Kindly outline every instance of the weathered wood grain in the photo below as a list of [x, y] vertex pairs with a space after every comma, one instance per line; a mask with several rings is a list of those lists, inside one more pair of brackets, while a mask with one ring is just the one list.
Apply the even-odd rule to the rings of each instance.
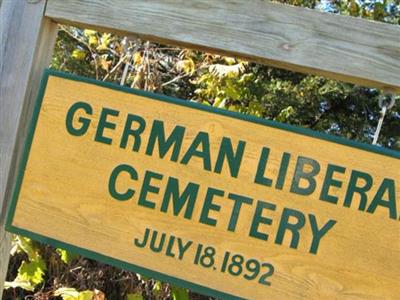
[[[213, 289], [250, 299], [397, 299], [400, 292], [398, 280], [400, 276], [400, 230], [398, 217], [390, 218], [387, 207], [381, 206], [369, 213], [359, 209], [359, 194], [355, 195], [350, 208], [343, 205], [352, 170], [368, 173], [373, 179], [372, 188], [366, 193], [368, 208], [385, 177], [399, 183], [400, 160], [398, 154], [391, 156], [341, 144], [281, 128], [272, 127], [202, 110], [77, 81], [51, 76], [47, 85], [12, 224], [17, 228], [39, 234], [45, 240], [51, 239], [92, 251], [89, 256], [98, 260], [97, 253]], [[247, 142], [237, 179], [231, 177], [226, 163], [220, 173], [205, 170], [201, 158], [196, 156], [186, 164], [179, 163], [199, 131], [209, 133], [211, 163], [213, 171], [222, 137], [228, 137], [236, 147], [239, 140]], [[275, 272], [269, 279], [271, 286], [262, 285], [255, 281], [220, 271], [225, 251], [242, 254], [246, 259], [253, 258], [260, 262], [274, 264]], [[182, 260], [165, 255], [165, 245], [162, 252], [156, 253], [147, 248], [136, 248], [132, 240], [142, 237], [147, 227], [194, 243]], [[157, 145], [152, 156], [145, 153], [154, 119], [163, 121], [168, 136], [177, 124], [186, 128], [177, 162], [171, 161], [171, 149], [164, 158], [160, 158]], [[178, 178], [180, 194], [189, 181], [200, 185], [191, 218], [183, 218], [183, 211], [174, 216], [171, 205], [165, 213], [160, 210], [169, 177]], [[289, 192], [298, 156], [311, 158], [319, 162], [320, 172], [315, 176], [316, 190], [308, 196]], [[306, 216], [305, 226], [300, 230], [299, 245], [290, 249], [292, 234], [288, 231], [281, 245], [275, 242], [282, 213], [286, 208], [295, 210]], [[135, 181], [126, 173], [118, 177], [117, 190], [122, 193], [131, 187], [136, 193], [125, 201], [118, 201], [110, 195], [108, 185], [111, 171], [120, 164], [128, 164], [136, 169], [138, 175]], [[137, 152], [131, 150], [135, 139], [131, 136], [125, 149], [119, 146], [128, 113], [140, 116], [146, 123]], [[262, 215], [273, 220], [271, 225], [260, 224], [258, 231], [269, 235], [267, 240], [248, 236], [258, 199], [276, 205], [276, 210], [264, 210]], [[75, 136], [67, 132], [66, 117], [71, 106], [79, 101], [89, 103], [93, 111], [89, 114], [80, 109], [73, 118], [72, 127], [81, 128], [84, 119], [91, 120], [86, 133], [80, 136]], [[319, 229], [330, 220], [338, 221], [322, 239], [317, 254], [309, 253], [312, 236], [309, 219], [309, 213], [316, 217]], [[210, 217], [216, 220], [215, 227], [199, 222], [208, 186], [223, 191], [225, 195], [216, 197], [211, 202], [221, 207], [210, 212]], [[321, 201], [320, 197], [329, 164], [344, 167], [345, 171], [332, 175], [342, 185], [328, 188], [329, 194], [338, 198], [338, 204]], [[193, 263], [198, 243], [215, 247], [215, 269], [202, 267]], [[229, 193], [250, 197], [254, 202], [242, 206], [235, 231], [228, 231], [227, 227], [233, 208], [233, 202], [227, 198]], [[254, 183], [261, 148], [265, 146], [271, 148], [265, 173], [273, 182], [271, 187]], [[118, 115], [108, 116], [106, 121], [116, 125], [104, 129], [104, 136], [113, 140], [108, 144], [94, 141], [103, 107], [117, 111]], [[151, 179], [150, 185], [160, 188], [149, 192], [145, 198], [154, 203], [154, 209], [139, 204], [146, 170], [162, 174], [163, 178]], [[283, 151], [290, 153], [286, 179], [281, 189], [275, 189]], [[393, 183], [393, 200], [399, 204], [400, 186]], [[301, 186], [307, 186], [307, 180], [301, 179]], [[292, 216], [289, 223], [295, 224], [297, 219]], [[136, 123], [128, 128], [138, 128]], [[389, 199], [386, 191], [383, 199]], [[68, 248], [74, 252], [82, 250]], [[175, 243], [173, 250], [177, 254]]]
[[269, 1], [220, 1], [200, 0], [190, 1], [138, 0], [134, 1], [124, 0], [71, 0], [67, 3], [63, 0], [49, 0], [45, 15], [59, 22], [94, 28], [134, 34], [151, 40], [237, 56], [273, 66], [301, 72], [321, 75], [366, 86], [400, 90], [400, 26], [379, 23], [346, 16], [341, 16], [273, 3]]
[[15, 176], [19, 163], [23, 143], [26, 136], [27, 121], [30, 117], [34, 100], [36, 96], [42, 71], [49, 63], [56, 35], [57, 25], [49, 19], [43, 17], [46, 1], [5, 0], [1, 3], [0, 18], [0, 117], [0, 299], [1, 297], [9, 259], [10, 235], [4, 231], [4, 224], [6, 211], [15, 181]]

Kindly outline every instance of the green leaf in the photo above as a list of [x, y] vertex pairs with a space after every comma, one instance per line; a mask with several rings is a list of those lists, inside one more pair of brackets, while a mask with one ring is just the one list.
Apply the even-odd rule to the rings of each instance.
[[153, 288], [153, 290], [154, 294], [158, 295], [158, 293], [159, 295], [162, 289], [162, 285], [161, 281], [157, 281], [159, 280], [155, 281]]
[[27, 238], [20, 236], [16, 235], [14, 238], [14, 242], [13, 253], [20, 252], [26, 253], [28, 257], [28, 261], [22, 261], [18, 271], [17, 277], [11, 282], [7, 282], [7, 287], [19, 287], [26, 290], [33, 291], [37, 285], [44, 282], [44, 275], [46, 270], [46, 266], [45, 262], [41, 256], [40, 257], [39, 249], [35, 247], [33, 241]]
[[288, 107], [280, 111], [279, 115], [274, 119], [278, 121], [281, 122], [286, 122], [289, 118], [294, 112], [294, 108], [292, 106], [288, 106]]
[[92, 300], [94, 295], [94, 292], [88, 290], [80, 292], [73, 288], [58, 288], [54, 293], [55, 296], [61, 296], [63, 300]]
[[28, 255], [29, 260], [34, 260], [37, 256], [37, 250], [34, 248], [32, 240], [28, 238], [20, 236], [17, 236], [17, 243], [20, 249]]
[[42, 258], [40, 257], [39, 257], [34, 260], [30, 262], [23, 261], [20, 266], [18, 272], [17, 279], [21, 281], [27, 281], [31, 282], [35, 286], [42, 283], [44, 280], [43, 276], [46, 269], [46, 266]]
[[171, 288], [173, 300], [189, 300], [189, 293], [186, 289], [174, 286], [171, 287]]
[[228, 110], [231, 111], [238, 112], [239, 110], [239, 106], [237, 105], [232, 105], [228, 107]]
[[136, 293], [134, 294], [127, 294], [127, 300], [142, 300], [144, 299], [142, 295], [140, 293]]
[[77, 298], [79, 296], [79, 292], [74, 288], [58, 288], [54, 293], [55, 296], [59, 296], [63, 297], [64, 300], [65, 298], [66, 297], [73, 297]]
[[88, 37], [92, 36], [96, 34], [96, 31], [87, 29], [86, 28], [83, 32], [83, 34], [87, 37]]
[[230, 65], [214, 64], [209, 66], [209, 72], [214, 75], [220, 77], [235, 77], [245, 70], [245, 67], [243, 63], [238, 63], [240, 64]]
[[100, 39], [100, 45], [96, 48], [98, 51], [102, 51], [107, 50], [109, 45], [111, 41], [111, 34], [109, 33], [103, 33]]
[[225, 108], [226, 104], [226, 99], [218, 96], [219, 97], [216, 97], [212, 106], [220, 108]]
[[6, 281], [4, 287], [5, 289], [14, 288], [18, 288], [18, 287], [28, 291], [34, 291], [35, 287], [27, 280], [21, 280], [17, 278], [14, 281], [10, 282]]
[[224, 61], [229, 65], [232, 65], [236, 63], [236, 59], [231, 57], [225, 57], [227, 56], [223, 57]]
[[79, 293], [78, 300], [92, 300], [92, 299], [94, 295], [95, 294], [91, 291], [84, 291]]
[[95, 45], [98, 43], [98, 40], [96, 36], [95, 35], [91, 35], [93, 36], [90, 36], [88, 42], [90, 46]]
[[227, 96], [233, 100], [235, 100], [239, 99], [240, 95], [239, 91], [236, 88], [233, 84], [228, 83], [225, 88], [225, 92], [226, 96]]
[[63, 249], [57, 248], [56, 250], [59, 254], [61, 258], [62, 261], [66, 264], [70, 264], [73, 260], [78, 258], [80, 256], [76, 254]]
[[77, 60], [83, 60], [86, 56], [86, 51], [80, 49], [77, 49], [73, 50], [73, 51], [71, 56]]

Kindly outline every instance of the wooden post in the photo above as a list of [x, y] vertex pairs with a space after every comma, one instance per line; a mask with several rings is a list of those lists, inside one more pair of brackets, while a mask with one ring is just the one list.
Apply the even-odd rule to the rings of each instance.
[[32, 113], [33, 103], [37, 93], [42, 72], [49, 65], [57, 31], [57, 25], [49, 19], [44, 17], [44, 12], [46, 5], [46, 0], [6, 0], [0, 2], [0, 52], [1, 56], [0, 65], [0, 298], [1, 300], [8, 265], [11, 235], [5, 232], [4, 226], [6, 211], [15, 180], [15, 175], [18, 168], [22, 150], [22, 143], [26, 136], [28, 121]]

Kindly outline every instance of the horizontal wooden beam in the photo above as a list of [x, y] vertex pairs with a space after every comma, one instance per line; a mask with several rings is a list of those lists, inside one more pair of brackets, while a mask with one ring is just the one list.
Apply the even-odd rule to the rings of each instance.
[[365, 86], [400, 91], [400, 26], [369, 21], [351, 17], [331, 14], [264, 1], [220, 1], [198, 0], [185, 1], [143, 0], [49, 0], [45, 14], [57, 22], [126, 34], [130, 33], [149, 40], [234, 56], [285, 69], [324, 76]]

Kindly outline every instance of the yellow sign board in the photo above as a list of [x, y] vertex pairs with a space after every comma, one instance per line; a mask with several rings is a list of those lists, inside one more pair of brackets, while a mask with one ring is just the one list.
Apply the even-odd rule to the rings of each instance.
[[400, 296], [400, 153], [294, 127], [179, 100], [51, 71], [46, 71], [26, 149], [26, 155], [8, 217], [9, 230], [121, 267], [221, 298], [284, 299], [394, 299]]

